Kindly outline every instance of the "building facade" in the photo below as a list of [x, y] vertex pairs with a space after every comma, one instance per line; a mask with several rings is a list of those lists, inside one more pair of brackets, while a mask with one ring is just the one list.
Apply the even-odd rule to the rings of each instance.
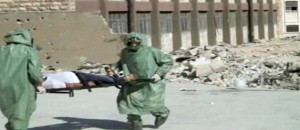
[[87, 2], [86, 0], [77, 0], [76, 7], [76, 11], [81, 11], [92, 10], [91, 6], [86, 5], [97, 5], [97, 7], [94, 6], [94, 10], [100, 8], [102, 16], [107, 20], [114, 33], [140, 32], [146, 34], [149, 38], [153, 46], [160, 48], [167, 52], [168, 52], [182, 48], [188, 48], [192, 46], [197, 46], [214, 45], [218, 43], [226, 43], [235, 45], [247, 43], [255, 40], [256, 39], [272, 39], [277, 37], [278, 24], [277, 20], [278, 10], [277, 0], [103, 0], [99, 2], [96, 0]]
[[[145, 34], [150, 39], [150, 44], [167, 52], [189, 47], [196, 46], [214, 45], [220, 43], [226, 43], [236, 45], [251, 42], [257, 39], [269, 39], [276, 38], [280, 33], [276, 30], [282, 30], [281, 20], [276, 17], [281, 14], [281, 4], [277, 4], [283, 0], [0, 0], [0, 13], [21, 12], [99, 12], [101, 16], [105, 19], [111, 29], [112, 33], [121, 34], [119, 33], [138, 32]], [[295, 31], [295, 21], [285, 22], [288, 27], [287, 31]], [[293, 10], [296, 8], [292, 6], [289, 9]], [[291, 17], [296, 14], [292, 14], [286, 17]], [[293, 6], [293, 2], [287, 4]]]
[[299, 8], [300, 4], [300, 0], [283, 0], [282, 4], [281, 2], [282, 9], [281, 9], [283, 16], [282, 14], [282, 18], [281, 16], [283, 26], [282, 29], [285, 36], [298, 35], [299, 35], [300, 31], [299, 27], [300, 25], [300, 13]]

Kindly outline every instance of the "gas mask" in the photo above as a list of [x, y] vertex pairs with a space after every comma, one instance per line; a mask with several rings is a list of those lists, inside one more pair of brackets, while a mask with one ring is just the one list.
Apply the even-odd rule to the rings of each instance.
[[131, 37], [133, 38], [130, 38], [127, 44], [127, 48], [132, 51], [137, 51], [140, 47], [141, 41], [142, 40], [136, 37]]

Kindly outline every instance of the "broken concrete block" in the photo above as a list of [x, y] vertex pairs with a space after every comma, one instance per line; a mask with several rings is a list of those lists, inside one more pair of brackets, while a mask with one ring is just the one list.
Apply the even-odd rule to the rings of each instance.
[[300, 62], [292, 62], [294, 63], [291, 62], [287, 64], [287, 66], [286, 71], [289, 72], [300, 72]]
[[208, 75], [208, 77], [211, 81], [215, 81], [221, 79], [221, 74], [215, 73], [211, 73], [213, 74]]
[[213, 73], [214, 73], [214, 72], [210, 66], [209, 64], [205, 65], [197, 65], [199, 66], [195, 67], [196, 71], [196, 77], [204, 77], [209, 75]]
[[211, 59], [212, 57], [216, 57], [216, 55], [211, 52], [213, 51], [205, 51], [203, 55], [206, 59]]
[[189, 56], [183, 56], [181, 57], [177, 57], [175, 60], [175, 61], [180, 63], [184, 61], [189, 60], [193, 57]]
[[221, 58], [227, 57], [227, 52], [226, 51], [222, 51], [218, 53], [218, 56], [223, 57]]
[[192, 74], [191, 73], [190, 71], [185, 71], [187, 70], [184, 71], [180, 74], [184, 77], [188, 77]]
[[193, 82], [200, 82], [200, 79], [199, 78], [195, 78], [194, 80], [193, 78]]
[[235, 61], [238, 63], [242, 63], [246, 60], [244, 58], [240, 58]]
[[233, 79], [232, 83], [232, 87], [237, 88], [244, 88], [248, 87], [245, 79], [240, 78], [236, 78], [234, 79]]
[[196, 47], [191, 49], [190, 48], [189, 53], [193, 56], [194, 56], [198, 54], [199, 47]]
[[227, 68], [225, 64], [224, 64], [222, 60], [216, 59], [218, 60], [213, 60], [211, 64], [211, 67], [213, 71], [217, 73], [225, 71]]
[[277, 64], [274, 62], [266, 61], [263, 63], [266, 67], [271, 68], [275, 67]]
[[202, 58], [198, 58], [194, 60], [189, 62], [189, 66], [192, 68], [194, 68], [198, 66], [211, 64], [211, 61], [206, 59], [205, 57], [200, 57]]

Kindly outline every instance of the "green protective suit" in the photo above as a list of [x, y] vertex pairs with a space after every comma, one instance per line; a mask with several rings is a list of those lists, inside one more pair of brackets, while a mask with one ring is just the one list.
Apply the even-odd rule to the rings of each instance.
[[36, 107], [35, 103], [36, 95], [34, 86], [42, 81], [42, 75], [40, 71], [39, 59], [37, 51], [33, 48], [32, 44], [32, 40], [28, 31], [24, 29], [18, 29], [10, 32], [5, 38], [6, 45], [0, 48], [0, 93], [0, 107], [2, 112], [4, 116], [8, 118], [8, 123], [4, 126], [9, 130], [26, 130], [28, 126], [30, 117]]
[[171, 69], [173, 62], [171, 58], [163, 53], [159, 50], [155, 48], [147, 46], [147, 40], [145, 36], [141, 34], [137, 33], [129, 33], [125, 38], [125, 44], [128, 45], [128, 41], [133, 37], [141, 38], [141, 44], [137, 51], [130, 51], [129, 47], [124, 48], [121, 53], [121, 58], [118, 65], [119, 69], [124, 71], [124, 75], [135, 74], [140, 78], [152, 78], [156, 73], [163, 79], [157, 82], [141, 82], [129, 83], [123, 86], [119, 93], [117, 100], [118, 107], [120, 114], [137, 115], [141, 115], [150, 114], [163, 116], [167, 116], [169, 110], [164, 106], [165, 92], [166, 81], [163, 78], [166, 73]]

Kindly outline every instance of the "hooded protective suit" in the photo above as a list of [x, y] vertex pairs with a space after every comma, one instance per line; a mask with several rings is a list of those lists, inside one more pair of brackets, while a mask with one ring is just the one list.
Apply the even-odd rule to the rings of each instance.
[[164, 106], [165, 92], [166, 81], [163, 78], [166, 73], [171, 69], [173, 63], [171, 58], [163, 53], [159, 50], [155, 48], [147, 46], [147, 40], [145, 36], [141, 34], [137, 33], [131, 33], [126, 36], [125, 40], [125, 44], [128, 45], [129, 40], [134, 37], [135, 37], [141, 40], [141, 44], [136, 51], [130, 50], [130, 47], [124, 48], [121, 53], [121, 59], [118, 65], [119, 69], [124, 70], [124, 75], [135, 74], [140, 78], [152, 78], [156, 73], [163, 79], [157, 82], [143, 82], [129, 83], [123, 86], [119, 93], [117, 100], [118, 107], [120, 114], [137, 115], [151, 114], [155, 115], [166, 116], [168, 113], [168, 109]]
[[5, 38], [6, 45], [0, 48], [0, 93], [0, 107], [2, 112], [4, 116], [8, 118], [8, 123], [5, 125], [6, 129], [13, 130], [17, 129], [23, 130], [27, 129], [29, 122], [30, 117], [36, 107], [35, 102], [36, 95], [34, 86], [32, 86], [42, 82], [42, 75], [40, 71], [39, 59], [37, 52], [32, 45], [32, 40], [28, 31], [24, 29], [18, 29], [10, 32]]

